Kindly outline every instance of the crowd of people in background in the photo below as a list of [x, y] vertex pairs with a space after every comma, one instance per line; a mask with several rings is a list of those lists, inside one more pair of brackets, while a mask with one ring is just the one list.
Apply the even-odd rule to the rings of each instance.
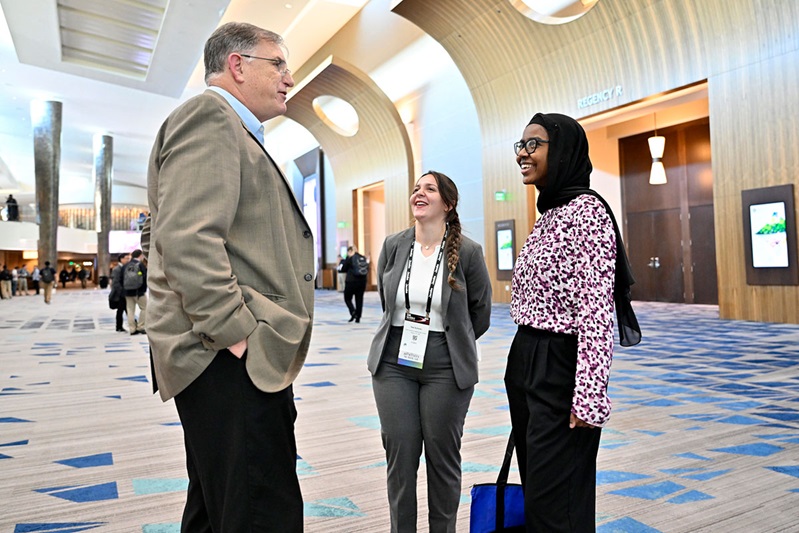
[[15, 296], [25, 296], [29, 295], [29, 288], [28, 279], [32, 277], [32, 282], [30, 286], [39, 294], [38, 286], [39, 272], [38, 267], [34, 267], [35, 277], [28, 271], [26, 266], [15, 266], [9, 270], [7, 265], [3, 265], [0, 274], [0, 293], [3, 299], [10, 299]]
[[[10, 268], [5, 263], [0, 271], [0, 299], [4, 300], [19, 296], [39, 295], [48, 283], [50, 284], [50, 293], [45, 296], [45, 302], [50, 302], [53, 287], [60, 281], [62, 288], [66, 288], [68, 283], [79, 282], [83, 289], [87, 288], [94, 275], [91, 269], [84, 267], [79, 270], [74, 263], [70, 272], [65, 264], [59, 274], [47, 260], [44, 266], [34, 265], [31, 269], [27, 264], [17, 265]], [[52, 273], [52, 280], [44, 279], [49, 277]], [[47, 275], [43, 276], [46, 269]]]
[[[110, 286], [109, 307], [116, 310], [116, 332], [128, 332], [123, 326], [123, 315], [127, 314], [130, 335], [145, 334], [145, 312], [147, 304], [147, 272], [146, 261], [141, 250], [137, 250], [132, 253], [119, 254], [116, 258], [117, 262], [111, 270], [110, 275], [106, 280]], [[64, 264], [59, 271], [47, 260], [42, 268], [35, 264], [30, 270], [27, 265], [9, 267], [5, 263], [0, 271], [0, 296], [2, 300], [9, 300], [18, 296], [42, 295], [46, 304], [51, 303], [54, 290], [60, 282], [62, 289], [66, 289], [68, 284], [80, 283], [82, 289], [88, 288], [90, 281], [94, 280], [92, 269], [75, 265]], [[125, 266], [132, 263], [132, 274], [126, 282], [125, 276]], [[102, 277], [98, 280], [100, 288], [107, 288]]]
[[45, 303], [50, 303], [52, 292], [52, 288], [55, 283], [55, 270], [50, 266], [50, 262], [46, 261], [45, 266], [40, 269], [37, 264], [30, 272], [26, 265], [16, 266], [9, 270], [8, 266], [4, 264], [0, 273], [0, 295], [3, 300], [10, 299], [17, 296], [29, 296], [32, 290], [35, 295], [39, 295], [41, 289], [44, 289], [44, 295]]

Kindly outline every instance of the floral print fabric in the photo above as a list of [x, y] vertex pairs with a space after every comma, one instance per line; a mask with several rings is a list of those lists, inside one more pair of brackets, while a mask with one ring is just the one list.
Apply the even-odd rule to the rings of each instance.
[[585, 422], [597, 426], [604, 426], [610, 415], [611, 403], [607, 390], [613, 351], [613, 295], [616, 253], [616, 240], [613, 225], [605, 208], [598, 199], [590, 195], [580, 195], [567, 204], [547, 210], [537, 221], [518, 257], [512, 282], [511, 316], [515, 323], [551, 332], [577, 335], [577, 362], [572, 407], [572, 413]]

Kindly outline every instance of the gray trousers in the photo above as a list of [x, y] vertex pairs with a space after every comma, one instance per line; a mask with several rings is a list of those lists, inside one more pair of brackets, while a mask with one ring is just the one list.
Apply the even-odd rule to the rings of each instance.
[[459, 389], [455, 381], [451, 360], [444, 333], [430, 332], [422, 370], [396, 364], [402, 331], [402, 327], [392, 327], [387, 341], [383, 359], [373, 379], [373, 390], [380, 419], [382, 440], [387, 459], [387, 485], [392, 533], [416, 532], [417, 520], [417, 475], [422, 449], [424, 444], [428, 488], [429, 528], [431, 533], [454, 533], [461, 490], [461, 459], [460, 450], [464, 423], [474, 388]]

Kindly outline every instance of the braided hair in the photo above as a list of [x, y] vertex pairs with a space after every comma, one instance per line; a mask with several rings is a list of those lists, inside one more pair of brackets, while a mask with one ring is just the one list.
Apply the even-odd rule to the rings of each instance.
[[454, 290], [460, 290], [464, 289], [458, 283], [454, 276], [459, 260], [459, 253], [462, 240], [462, 232], [460, 220], [456, 208], [458, 203], [459, 195], [457, 187], [451, 178], [442, 173], [430, 170], [422, 175], [432, 175], [436, 181], [441, 198], [445, 205], [450, 208], [446, 215], [445, 219], [448, 229], [448, 234], [445, 246], [447, 268], [449, 273], [447, 280], [450, 286]]

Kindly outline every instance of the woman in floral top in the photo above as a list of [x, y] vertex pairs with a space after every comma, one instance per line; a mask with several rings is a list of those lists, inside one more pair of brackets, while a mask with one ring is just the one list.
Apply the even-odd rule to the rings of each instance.
[[[517, 260], [512, 283], [511, 317], [519, 326], [510, 350], [505, 379], [521, 477], [524, 488], [527, 532], [595, 532], [595, 492], [596, 460], [602, 427], [608, 421], [612, 405], [607, 390], [613, 351], [613, 325], [614, 295], [619, 307], [634, 317], [629, 306], [629, 286], [632, 281], [618, 230], [606, 202], [589, 188], [592, 168], [584, 129], [572, 118], [556, 114], [536, 114], [525, 129], [521, 140], [514, 145], [524, 184], [536, 186], [539, 193], [537, 204], [540, 215]], [[621, 317], [623, 343], [630, 334], [640, 336], [638, 326]]]

